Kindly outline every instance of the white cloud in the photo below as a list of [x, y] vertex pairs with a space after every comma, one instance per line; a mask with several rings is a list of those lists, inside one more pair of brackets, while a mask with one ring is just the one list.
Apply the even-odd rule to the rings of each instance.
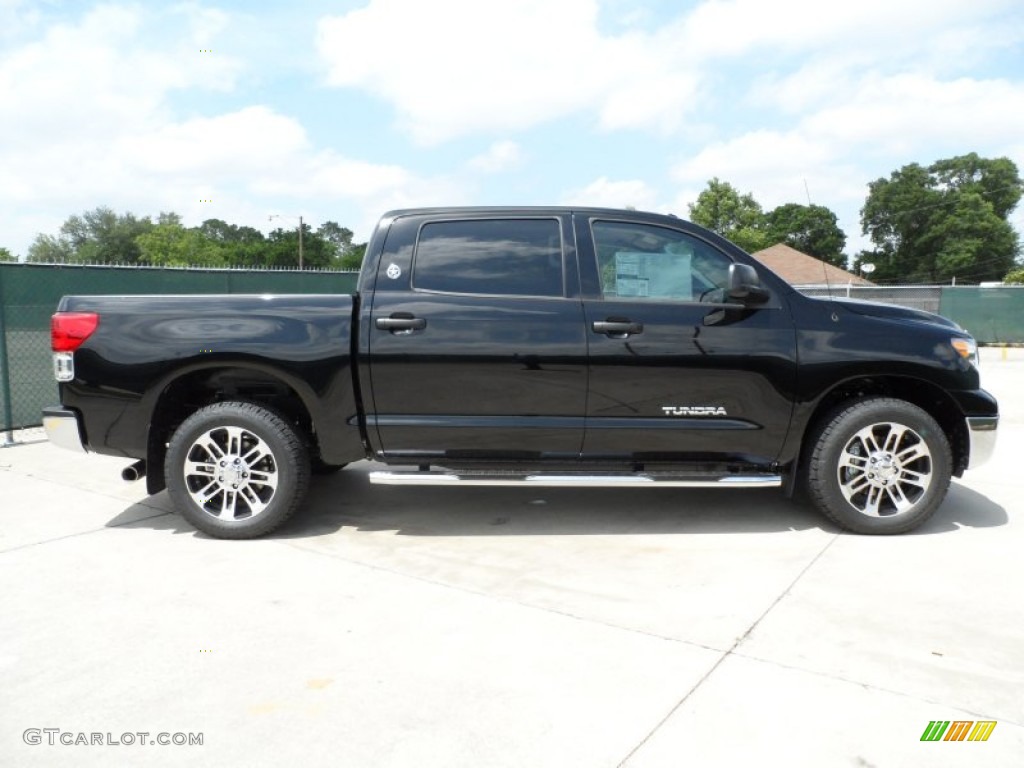
[[800, 178], [831, 159], [827, 147], [798, 132], [782, 132], [757, 130], [727, 141], [710, 144], [694, 157], [677, 165], [674, 170], [674, 176], [681, 181], [706, 180], [714, 176], [730, 179], [740, 174], [776, 177], [781, 174]]
[[195, 2], [181, 3], [175, 7], [176, 12], [186, 15], [192, 42], [199, 44], [201, 49], [212, 49], [213, 45], [219, 34], [225, 30], [230, 23], [230, 17], [224, 12], [218, 9], [204, 7]]
[[891, 77], [866, 77], [845, 104], [827, 108], [803, 120], [807, 131], [837, 144], [866, 144], [873, 152], [886, 151], [899, 154], [910, 154], [922, 144], [940, 144], [951, 148], [1006, 144], [1017, 140], [1024, 130], [1024, 83], [966, 78], [944, 81], [921, 75], [903, 74]]
[[309, 147], [305, 132], [295, 120], [275, 113], [267, 107], [257, 106], [209, 118], [196, 118], [182, 122], [165, 124], [152, 131], [128, 134], [117, 140], [118, 155], [140, 173], [158, 173], [176, 177], [200, 175], [225, 179], [248, 174], [257, 169], [279, 169], [282, 159]]
[[317, 42], [330, 85], [366, 88], [394, 104], [404, 127], [420, 142], [433, 143], [472, 133], [519, 130], [590, 107], [598, 111], [604, 127], [676, 125], [689, 93], [687, 79], [673, 64], [678, 48], [668, 36], [631, 33], [615, 37], [602, 36], [597, 29], [597, 0], [521, 0], [515, 3], [484, 3], [477, 0], [372, 0], [365, 8], [319, 21]]
[[[588, 88], [584, 82], [579, 90], [549, 75], [553, 68], [565, 74], [567, 69], [581, 78], [583, 71], [562, 42], [576, 12], [593, 16], [593, 2], [584, 0], [550, 4], [542, 0], [525, 0], [521, 3], [482, 3], [475, 0], [439, 0], [429, 3], [405, 0], [372, 0], [368, 6], [339, 17], [322, 19], [318, 26], [318, 49], [329, 67], [328, 81], [335, 86], [364, 86], [394, 101], [400, 113], [411, 121], [414, 134], [423, 141], [435, 141], [466, 132], [502, 127], [523, 128], [548, 115], [565, 115], [575, 109]], [[584, 15], [581, 36], [574, 49], [593, 45]], [[381, 43], [387, 40], [387, 53], [382, 56]]]
[[469, 169], [482, 173], [497, 173], [517, 167], [523, 161], [523, 154], [521, 148], [515, 141], [499, 141], [492, 144], [486, 152], [471, 158], [468, 163]]
[[383, 205], [456, 192], [442, 180], [421, 178], [396, 165], [364, 162], [314, 146], [301, 123], [267, 105], [254, 104], [206, 116], [177, 118], [169, 105], [175, 90], [232, 91], [242, 70], [242, 63], [217, 51], [217, 41], [231, 20], [223, 12], [189, 4], [156, 13], [133, 6], [99, 5], [73, 22], [65, 20], [39, 32], [29, 41], [0, 51], [0, 226], [4, 246], [23, 254], [36, 232], [54, 232], [68, 215], [104, 205], [145, 215], [173, 209], [193, 224], [211, 216], [265, 228], [268, 212], [300, 212], [337, 220], [339, 203], [378, 210]]
[[581, 189], [573, 190], [563, 195], [562, 204], [599, 207], [622, 208], [629, 206], [642, 210], [657, 210], [657, 192], [644, 181], [636, 179], [624, 180], [612, 180], [602, 176]]
[[859, 0], [855, 2], [835, 2], [824, 5], [818, 0], [709, 0], [702, 3], [687, 17], [684, 27], [683, 44], [702, 54], [719, 58], [744, 54], [756, 51], [773, 53], [778, 56], [817, 50], [853, 50], [883, 52], [888, 56], [915, 52], [927, 43], [934, 30], [972, 23], [988, 14], [1015, 7], [1016, 0], [976, 0], [968, 4], [960, 0]]
[[85, 15], [78, 25], [59, 24], [50, 28], [42, 39], [0, 54], [0, 118], [5, 128], [5, 144], [76, 140], [77, 135], [138, 127], [154, 116], [167, 92], [182, 88], [231, 89], [240, 64], [222, 54], [199, 54], [200, 41], [206, 39], [206, 26], [179, 35], [156, 51], [143, 40], [143, 15], [138, 9], [103, 4]]
[[[1002, 47], [1019, 42], [1022, 32], [1001, 34], [988, 23], [993, 15], [1014, 7], [1014, 0], [873, 0], [830, 4], [825, 11], [819, 0], [708, 0], [665, 20], [650, 32], [635, 26], [649, 14], [639, 13], [618, 35], [600, 32], [598, 0], [527, 0], [497, 4], [468, 0], [372, 0], [363, 8], [319, 21], [317, 43], [330, 85], [364, 89], [394, 105], [400, 125], [422, 143], [435, 143], [470, 134], [517, 131], [580, 112], [593, 114], [602, 129], [652, 129], [666, 133], [677, 131], [715, 100], [715, 88], [733, 60], [760, 74], [761, 84], [779, 83], [798, 55], [813, 59], [800, 77], [779, 88], [780, 105], [796, 110], [821, 97], [839, 98], [842, 84], [883, 60], [890, 65], [940, 68], [963, 57], [977, 57], [978, 41], [993, 40]], [[621, 5], [612, 3], [610, 12], [621, 13]]]

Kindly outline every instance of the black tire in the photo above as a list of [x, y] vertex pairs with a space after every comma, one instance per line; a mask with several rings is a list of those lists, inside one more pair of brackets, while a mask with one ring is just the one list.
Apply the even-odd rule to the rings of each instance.
[[184, 421], [172, 436], [166, 455], [165, 474], [168, 491], [176, 507], [193, 526], [214, 537], [225, 539], [248, 539], [266, 534], [280, 526], [301, 505], [309, 486], [310, 462], [305, 444], [294, 428], [276, 413], [253, 403], [223, 402], [201, 408]]
[[946, 435], [932, 416], [912, 403], [892, 398], [875, 397], [851, 403], [844, 403], [825, 416], [811, 435], [810, 456], [807, 464], [806, 485], [811, 500], [823, 514], [846, 530], [864, 534], [896, 534], [914, 529], [930, 518], [944, 499], [950, 482], [952, 462], [951, 451]]

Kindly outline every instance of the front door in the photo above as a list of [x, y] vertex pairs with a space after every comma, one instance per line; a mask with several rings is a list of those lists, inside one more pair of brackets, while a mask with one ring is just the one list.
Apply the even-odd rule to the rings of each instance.
[[584, 308], [589, 344], [590, 386], [583, 454], [586, 458], [623, 460], [638, 463], [655, 461], [768, 463], [777, 457], [789, 428], [796, 373], [795, 330], [781, 297], [775, 295], [762, 306], [739, 310], [726, 306], [725, 288], [731, 257], [694, 233], [649, 223], [590, 216], [576, 220], [581, 272], [584, 276]]

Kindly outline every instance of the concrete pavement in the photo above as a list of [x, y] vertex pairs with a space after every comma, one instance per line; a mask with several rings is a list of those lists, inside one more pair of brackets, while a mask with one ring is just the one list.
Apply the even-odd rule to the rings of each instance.
[[[999, 397], [1004, 415], [994, 461], [956, 482], [937, 516], [916, 533], [897, 537], [860, 537], [840, 533], [819, 515], [771, 490], [604, 490], [369, 487], [365, 463], [315, 483], [307, 509], [272, 539], [220, 542], [197, 534], [170, 509], [166, 493], [147, 499], [142, 486], [119, 481], [123, 460], [66, 453], [37, 438], [0, 452], [0, 765], [423, 766], [729, 766], [750, 763], [796, 766], [1019, 766], [1024, 755], [1024, 482], [1018, 458], [1024, 449], [1024, 350], [983, 350], [982, 383]], [[998, 721], [987, 742], [920, 742], [932, 720]], [[150, 745], [160, 733], [202, 734], [203, 745]], [[61, 745], [61, 732], [68, 741], [101, 733], [103, 745]], [[26, 744], [25, 730], [40, 729], [39, 744]]]

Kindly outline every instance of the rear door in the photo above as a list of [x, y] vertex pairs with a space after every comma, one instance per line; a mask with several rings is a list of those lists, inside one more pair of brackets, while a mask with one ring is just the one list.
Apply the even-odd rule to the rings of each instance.
[[742, 310], [725, 306], [725, 289], [731, 257], [714, 244], [685, 229], [642, 221], [589, 215], [576, 218], [587, 332], [589, 341], [590, 386], [584, 454], [586, 458], [632, 461], [712, 462], [735, 461], [766, 463], [777, 457], [789, 428], [796, 373], [795, 331], [787, 308], [776, 294], [764, 305]]
[[457, 216], [416, 215], [399, 218], [390, 227], [379, 266], [368, 327], [372, 396], [368, 401], [368, 428], [376, 429], [384, 457], [409, 460], [499, 458], [525, 461], [577, 457], [582, 445], [587, 385], [586, 339], [570, 215], [477, 214]]

